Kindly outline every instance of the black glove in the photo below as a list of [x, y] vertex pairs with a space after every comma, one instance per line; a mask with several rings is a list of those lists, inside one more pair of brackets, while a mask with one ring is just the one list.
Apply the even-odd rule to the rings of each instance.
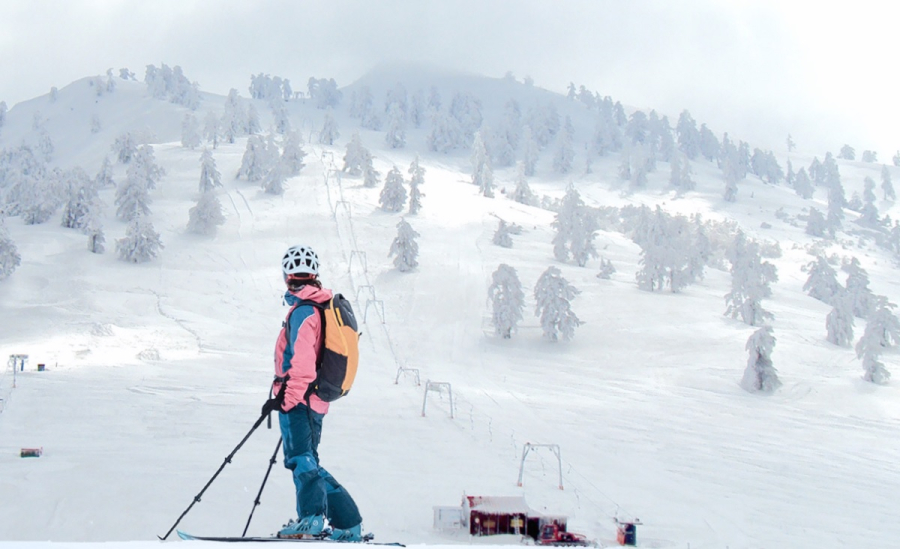
[[262, 407], [261, 415], [267, 415], [274, 411], [282, 411], [281, 407], [283, 399], [277, 397], [268, 399]]

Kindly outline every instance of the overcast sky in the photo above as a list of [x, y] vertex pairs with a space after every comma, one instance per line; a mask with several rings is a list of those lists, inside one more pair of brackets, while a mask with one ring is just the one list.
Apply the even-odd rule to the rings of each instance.
[[382, 61], [416, 61], [498, 77], [511, 70], [517, 77], [532, 75], [536, 85], [563, 93], [570, 80], [636, 108], [654, 108], [674, 119], [685, 108], [720, 135], [723, 131], [762, 147], [782, 147], [789, 131], [801, 148], [820, 154], [850, 142], [858, 151], [874, 148], [884, 162], [900, 147], [900, 117], [895, 80], [897, 7], [873, 0], [849, 2], [770, 0], [647, 0], [457, 0], [444, 2], [420, 0], [271, 0], [263, 1], [201, 0], [0, 0], [0, 98], [10, 106], [81, 78], [126, 66], [142, 78], [146, 64], [180, 65], [189, 79], [199, 82], [202, 90], [224, 93], [234, 86], [246, 97], [250, 74], [263, 72], [291, 79], [295, 89], [303, 89], [308, 76], [332, 77], [345, 86]]

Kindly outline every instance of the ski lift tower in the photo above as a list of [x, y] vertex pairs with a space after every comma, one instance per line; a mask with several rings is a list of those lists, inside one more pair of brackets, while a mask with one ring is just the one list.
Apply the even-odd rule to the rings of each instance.
[[9, 356], [8, 364], [12, 367], [13, 373], [13, 388], [16, 388], [16, 381], [17, 369], [20, 368], [23, 372], [25, 363], [29, 358], [27, 354], [13, 354]]

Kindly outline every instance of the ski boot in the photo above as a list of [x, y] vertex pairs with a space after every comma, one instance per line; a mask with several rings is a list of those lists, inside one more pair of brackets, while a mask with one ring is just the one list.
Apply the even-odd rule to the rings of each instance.
[[346, 529], [332, 528], [331, 532], [327, 539], [336, 541], [353, 542], [362, 542], [364, 539], [361, 533], [361, 525], [357, 525]]
[[315, 515], [302, 518], [296, 521], [292, 519], [277, 533], [277, 538], [292, 538], [296, 539], [305, 538], [323, 538], [329, 533], [326, 529], [326, 524], [325, 517], [321, 515]]

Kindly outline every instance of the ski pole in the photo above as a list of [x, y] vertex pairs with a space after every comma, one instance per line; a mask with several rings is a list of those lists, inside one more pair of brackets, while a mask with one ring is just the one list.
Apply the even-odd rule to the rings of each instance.
[[164, 536], [158, 536], [159, 540], [165, 541], [183, 518], [196, 503], [200, 501], [202, 496], [208, 488], [229, 462], [230, 464], [233, 457], [249, 438], [252, 434], [262, 423], [269, 414], [269, 411], [265, 411], [256, 421], [250, 430], [228, 456], [224, 460], [215, 473], [198, 494], [194, 498], [192, 502], [178, 518], [172, 526]]
[[242, 533], [242, 537], [246, 536], [251, 521], [256, 508], [261, 503], [260, 498], [268, 479], [272, 468], [277, 461], [277, 456], [282, 444], [282, 438], [279, 438], [276, 448], [270, 459], [268, 468], [261, 485], [258, 493], [254, 502], [254, 504], [247, 522]]

